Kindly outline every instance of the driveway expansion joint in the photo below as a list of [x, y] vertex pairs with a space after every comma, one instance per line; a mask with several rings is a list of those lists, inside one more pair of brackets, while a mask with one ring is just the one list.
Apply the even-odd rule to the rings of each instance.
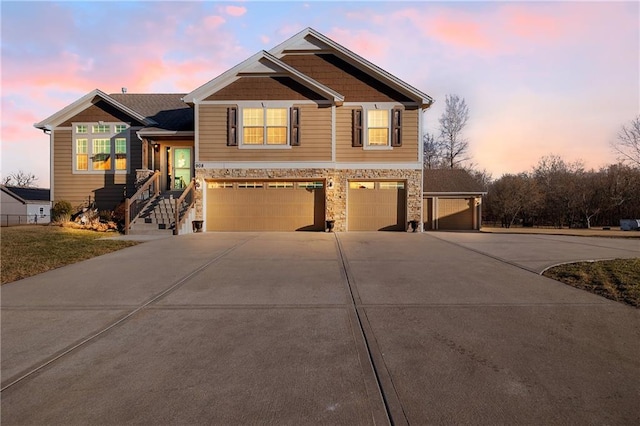
[[175, 290], [210, 266], [218, 261], [222, 258], [251, 240], [256, 238], [256, 235], [251, 238], [243, 240], [224, 251], [178, 280], [164, 290], [152, 297], [132, 311], [123, 316], [110, 324], [76, 343], [72, 344], [50, 356], [15, 376], [9, 378], [8, 383], [1, 385], [0, 392], [2, 392], [49, 366], [67, 355], [95, 340], [112, 329], [118, 326]]

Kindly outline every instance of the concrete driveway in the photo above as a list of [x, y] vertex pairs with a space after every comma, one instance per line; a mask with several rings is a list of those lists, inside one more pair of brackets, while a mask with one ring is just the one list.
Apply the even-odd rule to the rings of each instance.
[[2, 286], [2, 424], [389, 424], [461, 423], [490, 424], [639, 424], [640, 416], [640, 311], [541, 277], [536, 272], [554, 263], [572, 260], [640, 256], [640, 242], [635, 240], [468, 233], [345, 233], [218, 233], [189, 235], [153, 241], [7, 285]]

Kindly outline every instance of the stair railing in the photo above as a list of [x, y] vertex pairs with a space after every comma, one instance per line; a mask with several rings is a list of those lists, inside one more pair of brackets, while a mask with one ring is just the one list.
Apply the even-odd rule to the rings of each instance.
[[[187, 212], [191, 209], [195, 202], [195, 191], [196, 187], [195, 182], [196, 182], [194, 177], [189, 184], [184, 190], [180, 197], [175, 200], [175, 224], [173, 232], [174, 235], [178, 235], [180, 227], [184, 221], [187, 216]], [[181, 207], [184, 202], [186, 204], [186, 208], [184, 208], [184, 213], [180, 218], [182, 209]]]
[[152, 197], [157, 197], [160, 191], [160, 171], [156, 171], [138, 190], [132, 197], [126, 199], [125, 204], [125, 225], [124, 230], [126, 235], [129, 235], [130, 226], [147, 204]]

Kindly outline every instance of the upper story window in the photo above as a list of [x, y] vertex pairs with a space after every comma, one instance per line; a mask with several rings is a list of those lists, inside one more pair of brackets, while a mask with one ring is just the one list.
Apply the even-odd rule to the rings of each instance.
[[[74, 124], [73, 133], [74, 162], [73, 167], [75, 172], [94, 172], [99, 173], [120, 171], [121, 172], [126, 172], [128, 163], [129, 141], [128, 135], [126, 132], [129, 126], [125, 124]], [[91, 128], [91, 134], [87, 131]]]
[[107, 124], [94, 124], [92, 127], [92, 133], [97, 134], [111, 133], [111, 126]]
[[398, 147], [402, 146], [402, 136], [401, 132], [402, 120], [402, 109], [397, 107], [390, 109], [380, 109], [376, 108], [362, 109], [354, 109], [352, 113], [352, 146], [357, 147], [372, 148], [370, 149]]
[[288, 143], [287, 136], [288, 123], [287, 116], [287, 108], [245, 108], [242, 110], [243, 136], [242, 143], [246, 145], [285, 145]]
[[388, 146], [390, 142], [389, 137], [390, 132], [389, 129], [389, 118], [390, 112], [387, 110], [367, 110], [367, 143], [371, 146]]
[[228, 108], [227, 146], [234, 146], [260, 148], [286, 148], [292, 146], [298, 146], [300, 142], [299, 119], [300, 113], [298, 107], [267, 106], [249, 106], [241, 108], [235, 107]]

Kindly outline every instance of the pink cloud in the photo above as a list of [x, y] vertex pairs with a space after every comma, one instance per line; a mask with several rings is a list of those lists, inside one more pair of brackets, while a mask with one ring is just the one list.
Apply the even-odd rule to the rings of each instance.
[[269, 37], [265, 35], [261, 35], [260, 38], [260, 39], [263, 44], [267, 44], [270, 43], [270, 39]]
[[327, 36], [363, 57], [375, 63], [386, 61], [391, 47], [391, 39], [383, 35], [365, 30], [353, 30], [349, 29], [333, 28], [327, 35]]
[[231, 5], [225, 7], [225, 11], [228, 15], [237, 17], [241, 16], [245, 14], [247, 10], [245, 7], [241, 6], [231, 6]]
[[443, 43], [455, 46], [480, 51], [489, 51], [493, 50], [493, 44], [487, 35], [483, 26], [471, 20], [466, 20], [458, 18], [454, 19], [450, 19], [450, 17], [444, 17], [431, 23], [428, 30], [430, 36], [435, 38]]

